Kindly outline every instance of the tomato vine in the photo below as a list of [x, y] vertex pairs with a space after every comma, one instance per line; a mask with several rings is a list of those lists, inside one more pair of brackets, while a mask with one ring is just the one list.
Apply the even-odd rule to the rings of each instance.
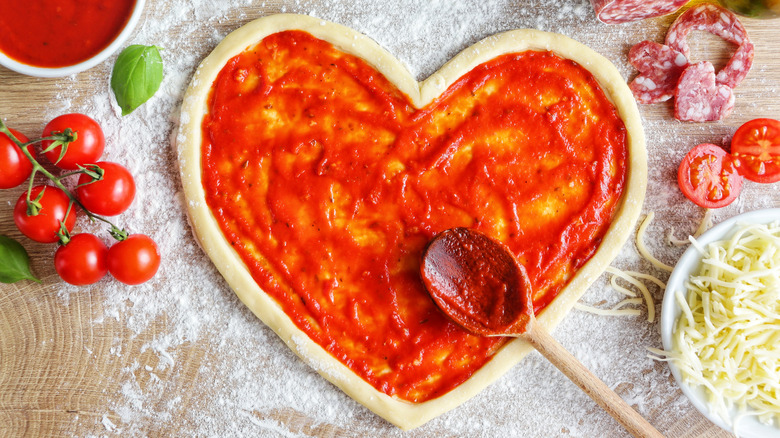
[[[116, 279], [127, 284], [138, 284], [146, 281], [155, 275], [160, 263], [159, 251], [153, 240], [143, 234], [131, 234], [105, 217], [119, 214], [127, 209], [135, 196], [135, 183], [129, 171], [121, 165], [107, 161], [97, 161], [102, 153], [104, 140], [102, 129], [95, 121], [83, 114], [67, 114], [56, 118], [47, 125], [42, 136], [32, 140], [11, 129], [0, 118], [0, 145], [4, 148], [0, 153], [0, 165], [15, 168], [14, 176], [0, 182], [3, 189], [22, 185], [29, 178], [26, 193], [21, 195], [14, 209], [14, 222], [23, 234], [38, 242], [59, 242], [60, 247], [55, 255], [55, 269], [63, 280], [74, 285], [91, 284], [101, 279], [111, 267], [122, 266], [124, 270], [116, 268], [110, 272]], [[29, 270], [29, 258], [22, 245], [3, 235], [0, 259], [4, 266], [15, 268], [7, 272], [0, 272], [0, 282], [9, 283], [25, 279], [37, 280]], [[99, 221], [109, 225], [108, 232], [118, 242], [108, 249], [96, 236], [85, 234], [71, 235], [77, 211], [82, 211], [92, 221]], [[40, 144], [42, 154], [65, 173], [55, 175], [39, 162], [31, 146]], [[69, 189], [64, 183], [64, 179], [79, 176], [75, 188]], [[36, 186], [36, 175], [44, 176], [50, 183]]]
[[[77, 170], [66, 172], [58, 177], [45, 168], [32, 154], [26, 147], [45, 141], [55, 142], [47, 150], [60, 145], [66, 146], [77, 139], [72, 129], [68, 128], [58, 133], [25, 142], [19, 141], [4, 122], [0, 119], [0, 132], [6, 135], [11, 141], [15, 143], [32, 165], [32, 169], [29, 179], [27, 193], [27, 213], [30, 217], [40, 214], [41, 206], [39, 202], [31, 198], [36, 174], [39, 173], [46, 177], [53, 185], [63, 191], [70, 200], [67, 216], [74, 205], [78, 206], [90, 219], [102, 221], [110, 226], [109, 233], [118, 241], [124, 240], [128, 235], [127, 231], [118, 227], [109, 220], [93, 213], [82, 205], [79, 199], [61, 182], [66, 178], [74, 175], [87, 174], [94, 180], [99, 180], [103, 176], [92, 168], [79, 165]], [[69, 239], [69, 235], [61, 231], [60, 242], [66, 244]]]

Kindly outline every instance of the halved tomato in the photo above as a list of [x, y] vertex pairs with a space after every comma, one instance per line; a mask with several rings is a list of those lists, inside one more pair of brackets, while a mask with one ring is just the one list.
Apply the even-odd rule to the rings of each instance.
[[686, 197], [699, 206], [706, 208], [718, 208], [726, 206], [736, 199], [741, 189], [743, 179], [737, 170], [735, 161], [731, 154], [714, 144], [704, 143], [696, 146], [683, 158], [678, 170], [678, 183], [681, 190]]
[[780, 121], [767, 118], [759, 118], [747, 122], [737, 129], [732, 139], [731, 146], [731, 152], [737, 161], [740, 174], [749, 180], [761, 183], [771, 183], [780, 181]]

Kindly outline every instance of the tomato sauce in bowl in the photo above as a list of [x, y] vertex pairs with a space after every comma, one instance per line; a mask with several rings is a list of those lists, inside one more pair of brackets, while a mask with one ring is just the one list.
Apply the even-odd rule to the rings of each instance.
[[19, 72], [36, 76], [63, 76], [90, 68], [108, 57], [127, 37], [136, 23], [143, 7], [144, 0], [13, 0], [3, 0], [0, 4], [0, 64]]

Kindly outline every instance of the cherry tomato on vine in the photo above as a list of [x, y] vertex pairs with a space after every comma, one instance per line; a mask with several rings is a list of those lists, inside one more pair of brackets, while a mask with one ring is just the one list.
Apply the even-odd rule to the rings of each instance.
[[60, 246], [55, 253], [54, 258], [55, 269], [62, 280], [73, 285], [86, 285], [95, 283], [104, 277], [108, 271], [107, 262], [108, 248], [96, 235], [86, 233], [82, 233], [71, 236], [67, 244]]
[[76, 219], [75, 205], [68, 214], [70, 200], [66, 193], [57, 187], [46, 185], [40, 185], [32, 189], [30, 197], [34, 202], [42, 191], [43, 193], [39, 200], [40, 210], [37, 215], [28, 216], [27, 194], [23, 193], [19, 198], [15, 206], [13, 215], [16, 226], [23, 234], [35, 241], [45, 243], [53, 243], [59, 240], [60, 223], [63, 221], [69, 233], [72, 230]]
[[78, 181], [78, 186], [76, 190], [78, 199], [86, 209], [95, 214], [103, 216], [113, 216], [124, 212], [131, 204], [134, 198], [136, 190], [134, 180], [129, 170], [119, 164], [111, 162], [99, 162], [94, 164], [104, 171], [102, 179], [93, 181], [92, 177], [85, 173], [81, 174]]
[[147, 281], [155, 275], [159, 267], [161, 257], [156, 244], [150, 237], [140, 234], [134, 234], [129, 236], [124, 240], [118, 242], [109, 248], [107, 261], [109, 271], [116, 280], [129, 285], [136, 285]]
[[731, 141], [731, 150], [732, 154], [738, 162], [738, 170], [743, 177], [755, 182], [764, 183], [771, 183], [780, 181], [780, 121], [766, 118], [759, 118], [747, 122], [737, 129]]
[[704, 143], [696, 146], [683, 158], [678, 170], [678, 183], [681, 190], [686, 197], [697, 205], [706, 208], [718, 208], [726, 206], [736, 199], [741, 190], [742, 182], [742, 176], [738, 173], [733, 157], [721, 148], [713, 144]]
[[[63, 133], [68, 127], [75, 133], [77, 138], [66, 146], [66, 151], [62, 156], [62, 145], [56, 147], [49, 151], [44, 153], [47, 159], [61, 169], [75, 170], [80, 165], [95, 163], [103, 153], [105, 145], [105, 139], [103, 131], [97, 122], [85, 114], [72, 113], [59, 116], [52, 120], [45, 126], [42, 136], [47, 137], [55, 133]], [[47, 150], [54, 141], [46, 140], [41, 143], [42, 150]]]
[[[6, 189], [16, 187], [23, 183], [30, 176], [32, 169], [32, 164], [13, 141], [5, 133], [0, 133], [0, 189]], [[14, 129], [10, 129], [13, 135], [20, 141], [24, 143], [29, 141], [27, 137]], [[35, 154], [32, 145], [27, 145], [26, 150], [32, 154]]]

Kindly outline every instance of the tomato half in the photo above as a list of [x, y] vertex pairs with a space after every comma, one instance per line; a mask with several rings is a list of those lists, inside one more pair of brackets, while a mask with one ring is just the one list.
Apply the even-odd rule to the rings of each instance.
[[[0, 133], [0, 173], [0, 189], [6, 189], [15, 187], [21, 184], [30, 176], [32, 169], [32, 164], [13, 141], [5, 133]], [[24, 143], [29, 141], [26, 137], [14, 129], [10, 129], [11, 133], [20, 141]], [[26, 150], [32, 154], [34, 153], [31, 145], [27, 145]]]
[[740, 193], [743, 179], [738, 172], [734, 158], [723, 149], [713, 144], [705, 143], [696, 146], [683, 158], [678, 170], [678, 183], [681, 190], [686, 197], [697, 205], [706, 208], [718, 208], [726, 206], [735, 200]]
[[[55, 133], [63, 133], [67, 127], [76, 133], [76, 139], [65, 146], [65, 154], [61, 153], [63, 146], [58, 146], [49, 151], [44, 153], [48, 160], [55, 164], [59, 168], [71, 170], [77, 169], [79, 165], [91, 164], [96, 162], [103, 153], [105, 145], [105, 138], [101, 127], [95, 120], [86, 115], [75, 113], [58, 116], [45, 126], [42, 137], [47, 137]], [[47, 140], [41, 143], [42, 150], [46, 150], [52, 145], [53, 141]]]
[[780, 121], [767, 118], [759, 118], [747, 122], [738, 128], [731, 141], [731, 152], [737, 161], [740, 174], [749, 180], [761, 183], [771, 183], [780, 181]]

